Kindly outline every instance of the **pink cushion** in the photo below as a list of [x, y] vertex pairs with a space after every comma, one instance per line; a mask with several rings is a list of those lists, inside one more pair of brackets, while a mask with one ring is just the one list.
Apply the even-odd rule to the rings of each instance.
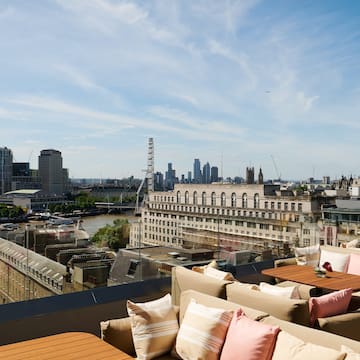
[[246, 317], [242, 310], [238, 310], [234, 315], [230, 324], [221, 355], [220, 360], [236, 360], [240, 359], [253, 360], [270, 360], [273, 353], [277, 335], [280, 330], [278, 326], [273, 326], [261, 323]]
[[316, 319], [335, 315], [345, 313], [347, 310], [351, 299], [352, 293], [352, 289], [343, 289], [345, 290], [336, 291], [322, 296], [316, 297], [311, 297], [309, 300], [310, 320], [313, 325]]
[[358, 254], [350, 254], [350, 258], [348, 266], [347, 273], [356, 275], [360, 275], [360, 255]]

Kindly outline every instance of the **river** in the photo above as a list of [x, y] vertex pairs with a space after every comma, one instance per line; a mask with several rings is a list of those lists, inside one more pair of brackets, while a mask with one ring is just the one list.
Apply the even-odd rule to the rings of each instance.
[[98, 229], [107, 225], [107, 224], [112, 225], [114, 220], [119, 219], [128, 219], [130, 223], [131, 222], [137, 218], [135, 216], [131, 216], [124, 214], [105, 214], [101, 215], [84, 217], [82, 218], [83, 224], [83, 226], [85, 230], [89, 235], [91, 237], [95, 234]]

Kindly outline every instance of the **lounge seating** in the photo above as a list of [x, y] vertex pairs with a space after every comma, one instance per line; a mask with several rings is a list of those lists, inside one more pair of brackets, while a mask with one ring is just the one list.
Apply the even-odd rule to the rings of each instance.
[[[360, 342], [356, 341], [337, 335], [326, 333], [323, 331], [306, 327], [286, 321], [278, 319], [263, 312], [219, 298], [192, 290], [186, 290], [181, 294], [180, 305], [179, 320], [181, 325], [182, 320], [191, 300], [194, 299], [196, 302], [205, 306], [228, 310], [236, 310], [241, 308], [250, 319], [266, 324], [280, 327], [281, 330], [289, 334], [306, 343], [312, 343], [325, 348], [336, 350], [340, 354], [343, 344], [357, 353], [360, 353]], [[132, 334], [131, 329], [131, 322], [129, 318], [112, 320], [101, 322], [101, 330], [102, 338], [109, 343], [132, 356], [136, 356], [135, 350], [131, 338]], [[177, 358], [176, 353], [169, 351], [169, 352], [157, 358], [163, 360]], [[342, 356], [337, 359], [343, 359]]]
[[[321, 347], [320, 350], [325, 352], [329, 349], [336, 350], [334, 359], [345, 359], [340, 353], [343, 345], [360, 354], [360, 342], [351, 339], [353, 332], [357, 332], [359, 327], [354, 319], [349, 314], [337, 315], [336, 330], [334, 326], [334, 322], [330, 320], [319, 320], [325, 330], [330, 330], [333, 334], [301, 324], [309, 325], [308, 301], [303, 299], [285, 299], [265, 294], [253, 289], [248, 285], [242, 285], [237, 282], [211, 278], [182, 267], [175, 267], [172, 274], [172, 289], [174, 293], [172, 300], [174, 305], [179, 305], [179, 320], [180, 328], [188, 307], [192, 299], [205, 306], [228, 310], [237, 310], [241, 308], [249, 318], [260, 323], [276, 326], [281, 329], [279, 341], [275, 343], [275, 353], [291, 350], [282, 349], [288, 341], [286, 335], [294, 340], [296, 338], [299, 348], [304, 348], [306, 344], [311, 343]], [[101, 334], [103, 339], [132, 356], [136, 355], [132, 341], [131, 322], [129, 318], [124, 318], [105, 321], [101, 322]], [[161, 359], [169, 359], [176, 358], [176, 354], [171, 351], [157, 358]], [[346, 335], [347, 337], [336, 335], [335, 332]]]

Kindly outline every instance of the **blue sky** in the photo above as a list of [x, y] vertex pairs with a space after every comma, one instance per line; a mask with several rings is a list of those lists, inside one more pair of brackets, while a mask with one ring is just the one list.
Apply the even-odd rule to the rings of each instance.
[[98, 0], [0, 1], [0, 101], [1, 145], [12, 149], [16, 162], [30, 161], [32, 167], [37, 169], [37, 157], [42, 149], [53, 148], [62, 151], [64, 167], [69, 168], [70, 177], [142, 177], [147, 163], [147, 140], [153, 136], [155, 145], [155, 170], [165, 172], [168, 162], [172, 162], [179, 176], [192, 168], [194, 158], [223, 168], [223, 176], [244, 176], [246, 166], [254, 166], [256, 173], [261, 165], [265, 179], [277, 177], [272, 156], [283, 179], [302, 179], [327, 175], [333, 179], [345, 175], [359, 176], [360, 52], [360, 1], [314, 1], [201, 0], [123, 1]]

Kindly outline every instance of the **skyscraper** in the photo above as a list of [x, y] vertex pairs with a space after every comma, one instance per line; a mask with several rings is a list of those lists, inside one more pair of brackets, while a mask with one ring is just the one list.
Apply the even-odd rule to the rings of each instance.
[[13, 160], [13, 156], [12, 152], [9, 148], [5, 147], [4, 148], [0, 148], [0, 193], [2, 194], [8, 191], [11, 191], [12, 171]]
[[168, 169], [165, 173], [165, 185], [166, 189], [170, 190], [174, 188], [174, 184], [176, 179], [176, 174], [174, 169], [172, 169], [172, 163], [168, 163]]
[[200, 160], [198, 159], [194, 159], [194, 183], [200, 183], [202, 182], [201, 169]]
[[210, 178], [211, 176], [211, 182], [217, 182], [219, 181], [218, 174], [218, 168], [217, 166], [213, 166], [212, 168], [211, 166], [211, 173]]
[[64, 172], [62, 166], [62, 159], [61, 152], [57, 150], [49, 149], [45, 149], [47, 150], [42, 150], [38, 159], [39, 163], [39, 175], [41, 179], [42, 189], [45, 193], [50, 194], [63, 194], [65, 189], [64, 176]]
[[203, 167], [203, 183], [208, 184], [212, 181], [211, 180], [210, 165], [208, 161]]

